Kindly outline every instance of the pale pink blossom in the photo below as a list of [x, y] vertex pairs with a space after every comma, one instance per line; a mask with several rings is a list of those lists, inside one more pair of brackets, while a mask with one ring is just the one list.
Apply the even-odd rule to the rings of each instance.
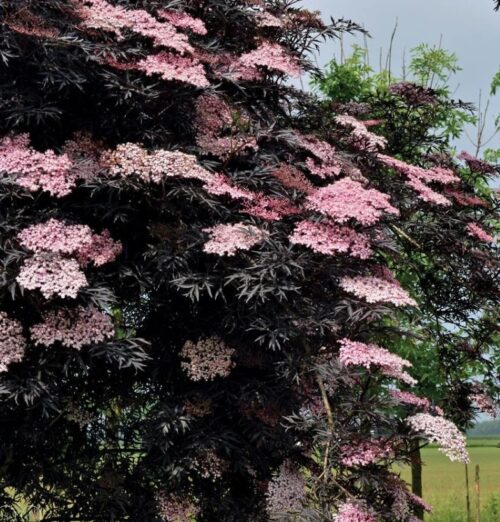
[[200, 509], [188, 495], [174, 495], [164, 492], [160, 492], [157, 496], [157, 502], [160, 515], [165, 522], [191, 522], [194, 518], [198, 516]]
[[257, 21], [257, 25], [261, 27], [280, 28], [284, 26], [283, 20], [277, 16], [276, 16], [265, 10], [255, 13], [255, 17]]
[[425, 512], [431, 513], [433, 510], [432, 506], [430, 505], [417, 495], [410, 492], [409, 491], [408, 495], [410, 502], [415, 505], [423, 508]]
[[295, 138], [299, 146], [312, 154], [316, 158], [307, 158], [306, 165], [311, 174], [315, 175], [323, 179], [338, 176], [342, 171], [338, 156], [334, 147], [328, 143], [319, 139], [312, 135], [303, 135], [295, 132]]
[[335, 120], [338, 124], [351, 130], [351, 139], [353, 144], [360, 149], [373, 152], [386, 147], [387, 141], [384, 137], [377, 135], [368, 130], [366, 125], [352, 116], [346, 115], [340, 115], [335, 118]]
[[26, 341], [24, 337], [21, 323], [14, 319], [9, 318], [5, 312], [0, 311], [0, 373], [8, 371], [8, 366], [12, 363], [21, 361], [23, 357], [26, 345]]
[[484, 242], [494, 242], [494, 237], [489, 234], [482, 228], [478, 224], [474, 223], [468, 223], [466, 229], [467, 227], [467, 234], [472, 237]]
[[275, 178], [279, 180], [284, 187], [300, 191], [307, 194], [312, 192], [314, 190], [314, 186], [300, 170], [293, 166], [285, 163], [282, 163], [275, 169], [271, 173]]
[[339, 505], [337, 513], [333, 518], [333, 522], [377, 522], [372, 510], [367, 509], [363, 504], [359, 503], [354, 503], [351, 499]]
[[474, 172], [485, 174], [493, 174], [496, 172], [494, 166], [489, 163], [485, 161], [475, 157], [468, 153], [464, 151], [459, 154], [459, 159], [465, 161], [469, 168]]
[[302, 245], [306, 246], [316, 252], [328, 255], [346, 254], [363, 259], [368, 259], [373, 253], [370, 244], [369, 238], [364, 234], [347, 227], [328, 222], [315, 222], [304, 220], [296, 224], [295, 228], [292, 234], [289, 238], [290, 243]]
[[373, 439], [357, 442], [352, 441], [350, 444], [343, 444], [340, 449], [341, 453], [341, 464], [347, 467], [363, 467], [377, 462], [385, 458], [389, 457], [393, 454], [393, 450], [382, 441]]
[[367, 344], [347, 339], [343, 339], [339, 341], [341, 347], [339, 353], [339, 360], [346, 366], [361, 366], [370, 371], [374, 367], [380, 370], [382, 374], [402, 381], [410, 385], [414, 385], [417, 381], [406, 372], [403, 368], [413, 366], [410, 362], [389, 351], [374, 344]]
[[113, 323], [110, 316], [99, 311], [96, 307], [92, 306], [85, 307], [80, 306], [73, 309], [67, 308], [51, 310], [42, 314], [43, 321], [31, 327], [30, 331], [32, 340], [38, 345], [50, 346], [58, 342], [67, 347], [79, 349], [87, 345], [103, 342], [113, 337], [115, 333]]
[[121, 253], [123, 249], [122, 245], [120, 241], [115, 241], [111, 236], [109, 230], [105, 229], [99, 234], [92, 234], [91, 242], [85, 245], [76, 252], [76, 257], [80, 264], [84, 266], [91, 262], [96, 266], [100, 266], [114, 261]]
[[248, 190], [235, 186], [226, 175], [218, 174], [214, 174], [209, 181], [207, 181], [204, 185], [205, 190], [210, 193], [216, 195], [226, 195], [233, 199], [253, 200], [255, 198], [255, 194]]
[[12, 176], [14, 182], [31, 192], [41, 190], [46, 191], [56, 197], [62, 197], [68, 195], [76, 185], [76, 178], [72, 171], [73, 164], [66, 154], [58, 155], [53, 151], [49, 150], [43, 153], [32, 149], [29, 145], [29, 137], [25, 134], [12, 137], [5, 137], [0, 140], [0, 171]]
[[34, 252], [40, 252], [44, 251], [63, 254], [73, 254], [92, 243], [92, 231], [87, 225], [68, 225], [56, 219], [49, 219], [48, 221], [30, 226], [22, 230], [17, 236], [21, 245], [25, 248]]
[[161, 149], [150, 151], [136, 144], [130, 143], [119, 144], [114, 150], [104, 153], [101, 160], [103, 167], [107, 169], [110, 175], [126, 178], [135, 177], [145, 182], [160, 183], [167, 177], [176, 177], [200, 180], [204, 182], [210, 182], [214, 181], [214, 175], [198, 164], [196, 156], [177, 151], [170, 151]]
[[445, 454], [452, 461], [458, 461], [466, 463], [470, 460], [466, 447], [466, 437], [457, 427], [454, 423], [440, 416], [436, 416], [426, 413], [419, 413], [405, 419], [406, 421], [415, 432], [422, 434], [431, 442], [438, 444], [439, 450]]
[[79, 290], [87, 286], [88, 284], [85, 274], [81, 271], [79, 263], [74, 259], [61, 257], [59, 254], [45, 252], [43, 253], [37, 253], [32, 257], [25, 260], [16, 279], [22, 288], [29, 290], [34, 290], [39, 289], [45, 298], [50, 299], [56, 295], [63, 297], [76, 298]]
[[187, 30], [199, 35], [207, 35], [207, 30], [203, 21], [197, 18], [195, 18], [184, 12], [172, 10], [164, 10], [157, 10], [158, 17], [165, 20], [177, 28], [183, 30]]
[[209, 241], [205, 243], [203, 250], [208, 253], [212, 253], [221, 256], [233, 256], [240, 250], [249, 250], [254, 246], [263, 241], [268, 237], [268, 233], [252, 225], [247, 225], [243, 223], [238, 223], [234, 224], [222, 224], [209, 228], [203, 230], [210, 235]]
[[269, 483], [266, 495], [267, 501], [267, 511], [271, 514], [280, 514], [298, 512], [302, 511], [302, 502], [305, 498], [306, 494], [305, 483], [304, 477], [300, 473], [298, 469], [289, 462], [285, 462], [280, 468], [278, 473]]
[[378, 222], [381, 218], [384, 212], [394, 215], [399, 215], [399, 211], [389, 203], [390, 196], [375, 189], [365, 189], [360, 183], [349, 178], [344, 178], [334, 183], [318, 189], [307, 197], [307, 206], [311, 209], [319, 212], [331, 218], [338, 223], [345, 223], [351, 219], [355, 220], [364, 225], [372, 225]]
[[287, 199], [283, 198], [265, 196], [261, 194], [256, 194], [252, 200], [245, 203], [241, 212], [270, 221], [277, 221], [287, 216], [291, 216], [301, 213], [302, 210]]
[[391, 396], [399, 402], [403, 404], [414, 406], [421, 409], [427, 413], [431, 409], [431, 405], [430, 401], [426, 398], [417, 396], [411, 392], [406, 391], [394, 390], [390, 390], [389, 392]]
[[294, 77], [298, 77], [303, 73], [298, 59], [290, 54], [280, 45], [276, 43], [265, 41], [256, 49], [244, 54], [240, 58], [240, 63], [244, 66], [253, 67], [257, 66], [262, 67], [270, 71], [276, 71]]
[[492, 397], [487, 394], [483, 392], [478, 391], [472, 394], [471, 394], [470, 398], [476, 405], [480, 411], [492, 417], [492, 418], [496, 418], [498, 414], [499, 410], [499, 405], [494, 401]]
[[225, 377], [229, 375], [234, 365], [233, 357], [235, 350], [227, 345], [224, 341], [215, 337], [209, 337], [211, 338], [201, 339], [196, 342], [188, 341], [184, 344], [181, 353], [182, 361], [181, 366], [188, 375], [191, 380], [196, 381], [202, 380], [207, 381], [213, 380], [218, 377]]
[[163, 23], [157, 20], [144, 9], [126, 9], [120, 6], [113, 5], [104, 0], [71, 0], [77, 8], [77, 14], [82, 20], [82, 26], [91, 29], [98, 29], [113, 33], [121, 39], [123, 38], [123, 30], [129, 30], [151, 39], [156, 46], [168, 47], [180, 53], [191, 52], [194, 48], [189, 44], [187, 36], [177, 31], [173, 24], [167, 22]]
[[357, 276], [353, 277], [345, 277], [340, 280], [340, 285], [345, 291], [365, 300], [369, 303], [391, 303], [397, 306], [417, 306], [416, 301], [400, 286], [398, 282], [392, 282], [381, 278], [370, 276]]
[[161, 52], [156, 54], [147, 56], [134, 64], [134, 68], [143, 72], [148, 76], [159, 75], [164, 81], [177, 81], [195, 86], [201, 88], [208, 87], [210, 84], [206, 76], [204, 66], [194, 58], [183, 56], [168, 52]]

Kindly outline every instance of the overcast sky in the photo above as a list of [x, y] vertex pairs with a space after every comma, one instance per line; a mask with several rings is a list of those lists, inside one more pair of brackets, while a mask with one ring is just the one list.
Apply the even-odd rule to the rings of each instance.
[[[378, 70], [379, 54], [381, 47], [385, 56], [396, 20], [398, 18], [398, 28], [393, 48], [393, 70], [400, 67], [404, 50], [408, 51], [420, 43], [437, 44], [442, 36], [443, 47], [458, 55], [459, 65], [464, 69], [450, 82], [456, 98], [477, 103], [479, 91], [483, 90], [483, 96], [488, 95], [491, 79], [500, 66], [500, 12], [493, 12], [493, 0], [303, 0], [303, 6], [309, 9], [321, 11], [325, 22], [331, 17], [351, 19], [366, 28], [372, 37], [369, 41], [370, 57], [371, 65]], [[339, 43], [329, 42], [322, 47], [319, 62], [322, 66], [335, 55], [339, 56]], [[491, 102], [491, 122], [494, 115], [500, 114], [500, 92]], [[457, 146], [471, 150], [472, 146], [464, 138]], [[500, 149], [500, 135], [489, 145]], [[355, 40], [347, 38], [345, 44], [346, 52]], [[357, 42], [362, 46], [363, 40], [358, 38]]]

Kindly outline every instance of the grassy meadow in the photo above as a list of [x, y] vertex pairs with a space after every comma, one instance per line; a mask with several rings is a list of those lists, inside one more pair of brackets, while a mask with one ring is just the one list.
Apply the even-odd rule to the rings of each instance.
[[[465, 475], [465, 465], [458, 463], [453, 463], [435, 447], [430, 446], [422, 449], [422, 458], [424, 462], [423, 477], [423, 495], [425, 500], [434, 507], [433, 515], [426, 515], [426, 522], [467, 522]], [[500, 522], [500, 436], [490, 438], [468, 438], [468, 444], [471, 461], [468, 466], [471, 515], [471, 522], [476, 522], [475, 467], [479, 464], [480, 478], [480, 522]], [[412, 482], [409, 468], [403, 468], [400, 473], [407, 482]]]

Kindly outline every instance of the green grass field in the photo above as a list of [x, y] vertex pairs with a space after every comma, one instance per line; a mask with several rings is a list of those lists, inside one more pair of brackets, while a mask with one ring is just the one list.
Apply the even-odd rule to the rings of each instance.
[[[434, 507], [433, 514], [426, 516], [426, 521], [433, 522], [467, 522], [465, 475], [465, 468], [463, 464], [450, 462], [436, 447], [427, 447], [422, 450], [422, 458], [424, 462], [423, 477], [424, 499]], [[472, 516], [470, 520], [476, 522], [476, 496], [474, 482], [476, 464], [480, 467], [480, 494], [481, 522], [500, 522], [500, 436], [490, 438], [470, 438], [468, 444], [471, 461], [468, 467], [471, 510]], [[405, 481], [410, 482], [410, 470], [404, 467], [400, 472]]]

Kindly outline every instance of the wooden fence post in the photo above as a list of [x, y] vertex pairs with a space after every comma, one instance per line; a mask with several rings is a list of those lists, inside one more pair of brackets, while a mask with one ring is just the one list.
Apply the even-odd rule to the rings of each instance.
[[476, 504], [476, 522], [480, 522], [480, 469], [479, 465], [476, 465], [475, 472], [475, 482]]
[[470, 499], [469, 478], [468, 469], [468, 465], [466, 462], [465, 467], [465, 475], [466, 495], [466, 502], [467, 518], [467, 522], [471, 522], [471, 512]]

